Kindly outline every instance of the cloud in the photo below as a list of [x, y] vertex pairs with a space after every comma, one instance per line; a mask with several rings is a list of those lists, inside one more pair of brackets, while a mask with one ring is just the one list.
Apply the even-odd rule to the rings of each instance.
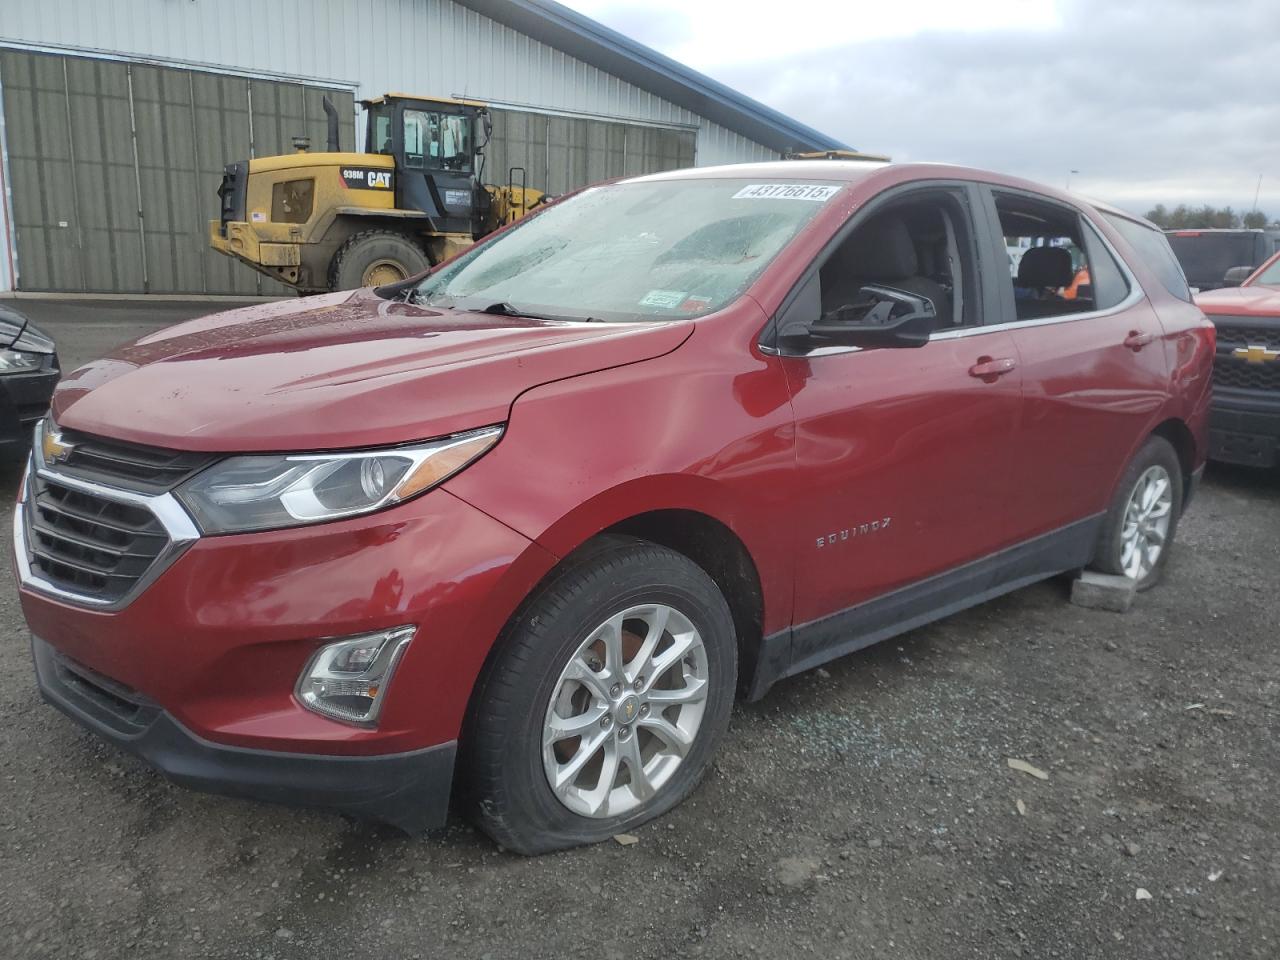
[[[794, 0], [786, 9], [815, 25], [805, 51], [778, 7], [763, 15], [720, 0], [705, 0], [679, 24], [656, 16], [666, 0], [653, 0], [631, 34], [668, 52], [685, 51], [685, 61], [754, 97], [863, 150], [888, 153], [898, 160], [940, 160], [994, 169], [1061, 186], [1073, 168], [1072, 188], [1141, 212], [1156, 202], [1252, 205], [1259, 174], [1264, 176], [1259, 207], [1280, 217], [1280, 106], [1275, 67], [1280, 61], [1280, 20], [1274, 0], [1130, 0], [1061, 0], [1056, 4], [1026, 4], [1035, 16], [1002, 21], [1015, 5], [1002, 2], [936, 5], [973, 14], [963, 30], [953, 17], [921, 18], [930, 3], [901, 0], [873, 19], [866, 31], [842, 13], [822, 19], [815, 0]], [[750, 56], [733, 57], [714, 32], [685, 35], [717, 11], [722, 16], [757, 21], [758, 32], [779, 37], [772, 57], [746, 43]], [[583, 0], [603, 21], [632, 5]], [[697, 50], [711, 46], [718, 52], [698, 58]], [[644, 31], [650, 19], [656, 28], [651, 39]]]

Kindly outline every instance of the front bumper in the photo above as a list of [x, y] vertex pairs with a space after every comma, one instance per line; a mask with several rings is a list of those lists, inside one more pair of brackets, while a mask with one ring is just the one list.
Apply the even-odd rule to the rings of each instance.
[[[418, 830], [442, 821], [450, 788], [453, 757], [475, 680], [506, 619], [556, 560], [549, 553], [450, 493], [439, 489], [395, 508], [358, 518], [280, 531], [196, 538], [151, 582], [119, 609], [98, 609], [51, 593], [31, 578], [20, 584], [20, 601], [35, 644], [41, 690], [50, 702], [112, 741], [139, 755], [179, 782], [217, 792], [336, 807]], [[329, 640], [403, 624], [419, 627], [388, 686], [376, 727], [340, 723], [306, 709], [293, 694], [299, 674], [319, 646]], [[134, 718], [125, 724], [103, 712], [102, 691], [112, 695], [104, 703]], [[69, 684], [86, 696], [68, 694], [67, 669], [84, 681]]]
[[1221, 462], [1260, 467], [1271, 467], [1280, 462], [1280, 395], [1259, 391], [1220, 388], [1215, 389], [1210, 418], [1209, 443], [1209, 459]]
[[148, 698], [64, 657], [39, 638], [31, 638], [39, 689], [45, 700], [98, 735], [137, 756], [180, 785], [209, 792], [301, 806], [319, 806], [390, 824], [412, 834], [443, 826], [447, 816], [457, 741], [403, 753], [360, 757], [292, 753], [225, 746], [197, 736]]

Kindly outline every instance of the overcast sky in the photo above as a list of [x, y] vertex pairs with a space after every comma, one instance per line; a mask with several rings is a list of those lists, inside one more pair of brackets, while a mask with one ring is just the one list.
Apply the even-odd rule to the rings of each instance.
[[771, 0], [566, 0], [568, 5], [858, 149], [892, 155], [895, 160], [937, 160], [985, 167], [1063, 186], [1072, 169], [1071, 189], [1144, 213], [1155, 202], [1232, 204], [1237, 210], [1251, 209], [1261, 173], [1260, 208], [1280, 219], [1280, 0], [843, 0]]

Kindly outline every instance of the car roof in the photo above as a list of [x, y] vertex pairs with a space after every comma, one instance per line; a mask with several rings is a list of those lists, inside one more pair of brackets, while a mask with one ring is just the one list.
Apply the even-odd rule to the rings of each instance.
[[761, 178], [796, 180], [835, 181], [849, 183], [872, 181], [882, 179], [896, 183], [916, 179], [969, 180], [1033, 192], [1051, 198], [1092, 208], [1100, 212], [1125, 218], [1159, 232], [1160, 228], [1143, 217], [1102, 202], [1060, 190], [1044, 184], [984, 169], [934, 162], [882, 162], [869, 160], [801, 159], [756, 162], [680, 169], [626, 179], [620, 182], [646, 182], [702, 179]]

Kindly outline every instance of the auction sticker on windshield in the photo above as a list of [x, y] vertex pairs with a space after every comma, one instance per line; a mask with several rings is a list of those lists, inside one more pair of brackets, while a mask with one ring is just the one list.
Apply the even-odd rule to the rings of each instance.
[[744, 187], [734, 194], [733, 199], [782, 199], [824, 202], [837, 193], [840, 189], [840, 185], [806, 184], [752, 184]]

